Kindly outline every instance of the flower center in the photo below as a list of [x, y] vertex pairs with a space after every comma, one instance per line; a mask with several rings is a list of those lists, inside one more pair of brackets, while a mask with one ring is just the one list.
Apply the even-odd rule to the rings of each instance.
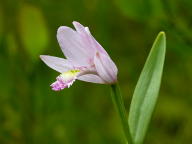
[[60, 76], [64, 81], [68, 81], [74, 78], [75, 77], [77, 77], [78, 73], [79, 75], [80, 70], [71, 70], [64, 72], [60, 74]]

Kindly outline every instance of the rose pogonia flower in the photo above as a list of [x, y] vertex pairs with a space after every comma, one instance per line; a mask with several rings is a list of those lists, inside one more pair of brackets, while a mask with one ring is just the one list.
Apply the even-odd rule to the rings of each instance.
[[59, 27], [57, 34], [57, 38], [62, 51], [66, 57], [66, 59], [56, 57], [52, 56], [42, 55], [40, 57], [46, 65], [47, 65], [51, 68], [59, 72], [61, 74], [57, 77], [55, 82], [51, 84], [52, 90], [58, 91], [71, 86], [76, 79], [84, 81], [89, 82], [104, 84], [112, 84], [117, 82], [117, 73], [118, 71], [116, 66], [102, 46], [97, 42], [91, 34], [88, 28], [83, 26], [77, 22], [73, 22], [74, 28], [75, 26], [76, 31], [71, 28], [64, 26]]

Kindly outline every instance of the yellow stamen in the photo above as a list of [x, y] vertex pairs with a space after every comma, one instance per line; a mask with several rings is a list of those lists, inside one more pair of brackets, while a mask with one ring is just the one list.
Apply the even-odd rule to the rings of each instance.
[[70, 70], [65, 72], [64, 72], [60, 74], [60, 75], [64, 81], [69, 81], [67, 80], [75, 79], [78, 74], [80, 71], [81, 70]]

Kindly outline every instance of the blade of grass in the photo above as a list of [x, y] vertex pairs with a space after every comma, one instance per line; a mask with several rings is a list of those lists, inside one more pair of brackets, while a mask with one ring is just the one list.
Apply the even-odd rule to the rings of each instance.
[[136, 144], [142, 144], [152, 115], [157, 99], [159, 91], [161, 80], [162, 75], [165, 56], [166, 46], [166, 39], [165, 34], [164, 32], [160, 32], [157, 37], [153, 45], [149, 55], [142, 71], [134, 92], [131, 104], [130, 109], [128, 121], [130, 129], [131, 134], [133, 139], [133, 143]]

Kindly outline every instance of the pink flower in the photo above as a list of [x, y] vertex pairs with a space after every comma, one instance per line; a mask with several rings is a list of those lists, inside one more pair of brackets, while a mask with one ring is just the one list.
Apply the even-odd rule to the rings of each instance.
[[102, 46], [97, 42], [91, 34], [88, 28], [83, 26], [77, 22], [73, 22], [74, 28], [75, 26], [76, 31], [71, 28], [64, 26], [59, 27], [57, 33], [57, 37], [60, 47], [67, 59], [60, 58], [51, 56], [41, 55], [40, 57], [44, 62], [46, 64], [51, 68], [59, 72], [60, 74], [56, 79], [56, 81], [51, 86], [53, 90], [58, 91], [71, 86], [76, 79], [88, 82], [98, 83], [105, 84], [112, 84], [117, 82], [117, 71], [118, 71], [116, 66]]

